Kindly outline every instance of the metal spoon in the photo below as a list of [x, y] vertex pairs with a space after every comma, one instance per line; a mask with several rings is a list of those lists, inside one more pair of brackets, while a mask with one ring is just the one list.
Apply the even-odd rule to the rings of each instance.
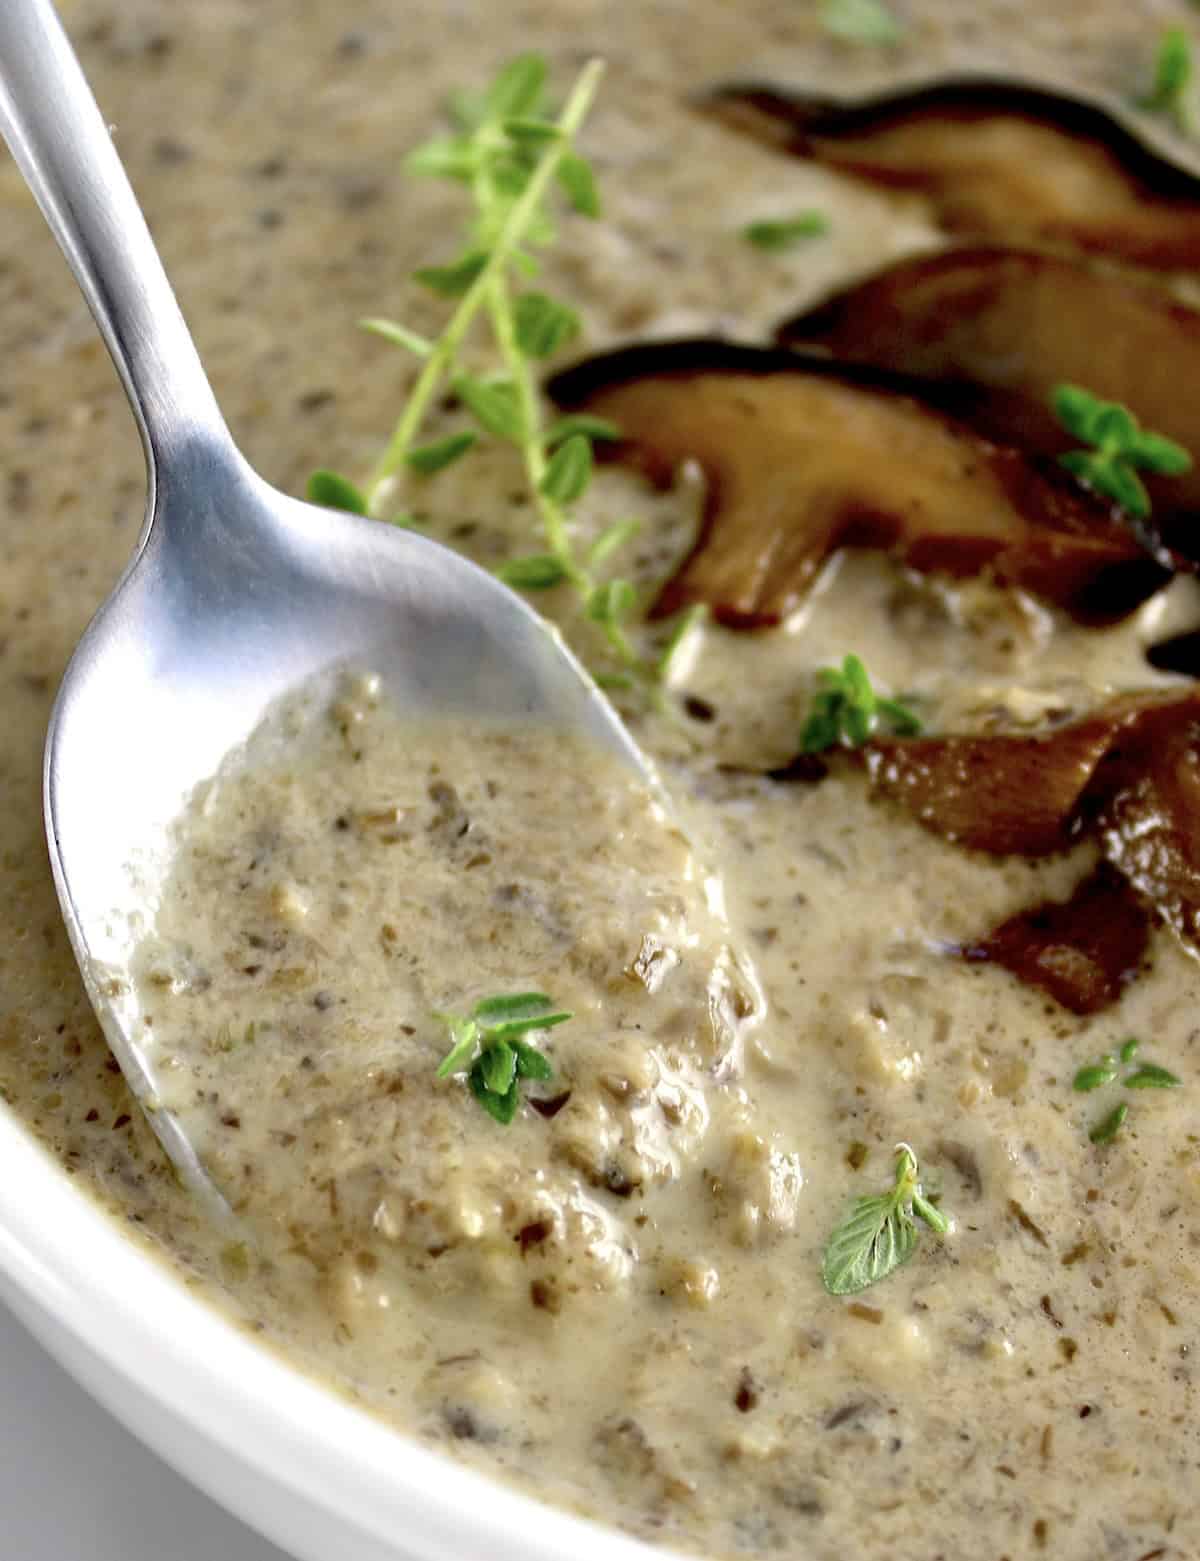
[[546, 721], [586, 732], [645, 775], [645, 762], [605, 699], [549, 627], [506, 588], [451, 552], [407, 531], [306, 505], [273, 489], [251, 470], [231, 440], [103, 119], [49, 0], [0, 0], [0, 129], [82, 289], [124, 385], [143, 440], [149, 483], [147, 516], [131, 564], [80, 640], [59, 692], [47, 736], [44, 795], [49, 853], [62, 910], [88, 992], [115, 1058], [184, 1180], [218, 1209], [225, 1207], [175, 1116], [160, 1107], [152, 1062], [132, 1037], [133, 999], [121, 972], [162, 880], [167, 829], [191, 790], [257, 725], [269, 705], [290, 690], [341, 664], [373, 669], [400, 711]]

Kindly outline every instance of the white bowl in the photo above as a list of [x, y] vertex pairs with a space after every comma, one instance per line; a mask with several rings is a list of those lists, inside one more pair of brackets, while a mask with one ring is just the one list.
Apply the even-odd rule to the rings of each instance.
[[254, 1528], [305, 1561], [671, 1561], [667, 1553], [540, 1504], [411, 1442], [287, 1365], [197, 1298], [164, 1266], [143, 1252], [29, 1136], [15, 1117], [0, 1106], [0, 1294], [49, 1352], [108, 1410], [187, 1478]]

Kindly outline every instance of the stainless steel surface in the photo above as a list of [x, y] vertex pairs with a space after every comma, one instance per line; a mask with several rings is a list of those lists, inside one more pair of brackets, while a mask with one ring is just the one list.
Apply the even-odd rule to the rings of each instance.
[[112, 1050], [172, 1159], [195, 1189], [222, 1206], [175, 1118], [159, 1108], [152, 1065], [131, 1031], [136, 1011], [120, 977], [127, 953], [155, 902], [168, 826], [189, 792], [253, 729], [272, 700], [342, 664], [373, 669], [401, 711], [544, 720], [586, 730], [644, 772], [644, 762], [610, 706], [541, 619], [494, 579], [434, 543], [384, 524], [318, 509], [276, 492], [250, 469], [231, 441], [99, 109], [48, 0], [0, 0], [0, 132], [5, 137], [87, 299], [131, 401], [145, 447], [149, 492], [146, 520], [131, 566], [89, 627], [69, 664], [50, 723], [44, 764], [47, 840], [60, 901], [81, 970]]

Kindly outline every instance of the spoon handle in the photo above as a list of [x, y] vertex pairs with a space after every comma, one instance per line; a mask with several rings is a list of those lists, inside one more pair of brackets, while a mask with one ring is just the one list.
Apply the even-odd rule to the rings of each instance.
[[199, 437], [228, 444], [229, 437], [195, 348], [106, 125], [50, 0], [0, 0], [0, 130], [84, 293], [125, 388], [141, 433], [152, 484], [172, 450]]

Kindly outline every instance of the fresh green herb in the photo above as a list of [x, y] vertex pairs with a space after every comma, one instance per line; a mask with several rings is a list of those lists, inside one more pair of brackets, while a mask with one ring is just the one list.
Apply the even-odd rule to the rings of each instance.
[[583, 434], [594, 442], [601, 441], [613, 442], [621, 440], [621, 433], [618, 427], [610, 421], [590, 414], [577, 413], [568, 415], [556, 421], [546, 430], [545, 439], [547, 447], [551, 448], [576, 434]]
[[1064, 467], [1098, 493], [1116, 501], [1134, 517], [1145, 520], [1151, 513], [1150, 497], [1136, 471], [1140, 469], [1165, 476], [1178, 476], [1192, 469], [1192, 455], [1167, 437], [1143, 430], [1132, 412], [1121, 404], [1104, 401], [1081, 387], [1062, 383], [1053, 391], [1052, 407], [1060, 423], [1070, 433], [1095, 448], [1072, 451], [1058, 458]]
[[832, 1233], [825, 1248], [822, 1275], [827, 1290], [834, 1295], [856, 1294], [885, 1278], [913, 1255], [918, 1241], [918, 1218], [941, 1237], [949, 1231], [949, 1220], [922, 1192], [916, 1155], [906, 1143], [897, 1146], [894, 1187], [881, 1195], [860, 1197], [842, 1223]]
[[706, 620], [708, 608], [705, 603], [696, 603], [682, 611], [677, 617], [670, 634], [659, 655], [658, 664], [658, 672], [661, 679], [666, 680], [670, 670], [677, 659], [680, 649], [696, 628]]
[[1182, 1087], [1182, 1080], [1165, 1068], [1151, 1063], [1145, 1063], [1124, 1079], [1125, 1087], [1132, 1089], [1169, 1089]]
[[1100, 1145], [1109, 1143], [1117, 1136], [1127, 1117], [1129, 1108], [1127, 1104], [1121, 1103], [1095, 1125], [1089, 1132], [1089, 1139], [1094, 1144]]
[[550, 554], [537, 554], [511, 560], [500, 567], [497, 572], [500, 579], [512, 588], [533, 591], [550, 589], [563, 583], [567, 579], [561, 560]]
[[577, 336], [581, 328], [579, 317], [574, 310], [541, 292], [529, 292], [517, 298], [514, 310], [514, 323], [518, 348], [528, 357], [541, 358], [551, 356]]
[[847, 655], [840, 668], [821, 668], [818, 673], [819, 688], [813, 697], [811, 709], [802, 729], [801, 746], [804, 753], [818, 753], [838, 745], [861, 746], [884, 722], [896, 735], [918, 735], [922, 728], [919, 718], [902, 702], [876, 695], [863, 662], [856, 655]]
[[[1079, 1092], [1089, 1092], [1119, 1082], [1126, 1088], [1135, 1090], [1156, 1089], [1172, 1089], [1182, 1087], [1182, 1080], [1167, 1069], [1155, 1063], [1141, 1062], [1133, 1066], [1140, 1048], [1139, 1040], [1130, 1036], [1115, 1052], [1079, 1069], [1073, 1078], [1073, 1089]], [[1111, 1142], [1116, 1136], [1128, 1115], [1128, 1105], [1123, 1103], [1105, 1116], [1088, 1134], [1092, 1142], [1101, 1144]]]
[[589, 564], [595, 565], [617, 551], [633, 538], [641, 530], [641, 522], [635, 518], [626, 518], [607, 527], [594, 541], [588, 551], [587, 556]]
[[542, 992], [521, 992], [484, 998], [464, 1017], [441, 1013], [435, 1015], [449, 1030], [452, 1045], [436, 1071], [439, 1080], [465, 1071], [470, 1092], [496, 1121], [504, 1125], [512, 1121], [518, 1107], [520, 1080], [546, 1080], [553, 1076], [550, 1061], [523, 1037], [558, 1026], [573, 1017], [568, 1011], [555, 1011], [552, 999]]
[[1171, 117], [1185, 134], [1194, 134], [1197, 128], [1197, 106], [1193, 87], [1195, 72], [1191, 38], [1187, 30], [1179, 25], [1167, 29], [1161, 36], [1155, 60], [1154, 77], [1150, 91], [1135, 101], [1141, 108]]
[[830, 228], [829, 220], [823, 213], [816, 211], [806, 211], [790, 219], [762, 220], [751, 222], [741, 230], [744, 239], [760, 249], [770, 252], [781, 252], [795, 248], [805, 240], [826, 235]]
[[453, 463], [469, 450], [476, 443], [476, 435], [470, 431], [463, 431], [424, 445], [411, 448], [407, 453], [407, 463], [415, 471], [428, 475], [440, 470]]
[[[636, 606], [627, 580], [598, 578], [597, 569], [634, 534], [631, 527], [609, 528], [590, 550], [580, 553], [572, 537], [573, 510], [593, 482], [593, 442], [620, 439], [620, 431], [609, 421], [581, 414], [545, 421], [536, 366], [576, 338], [582, 325], [571, 305], [525, 283], [538, 269], [537, 251], [556, 239], [555, 189], [569, 210], [594, 220], [602, 209], [594, 173], [574, 143], [597, 91], [603, 65], [595, 60], [583, 69], [556, 118], [546, 110], [547, 65], [540, 55], [526, 54], [507, 63], [484, 92], [456, 92], [448, 105], [452, 129], [416, 148], [405, 161], [409, 174], [446, 179], [462, 186], [474, 206], [458, 255], [415, 271], [414, 279], [455, 306], [439, 336], [433, 340], [393, 320], [374, 317], [361, 321], [363, 328], [418, 358], [421, 368], [387, 443], [362, 491], [331, 473], [321, 473], [323, 502], [378, 515], [397, 475], [407, 470], [427, 478], [467, 454], [481, 434], [512, 444], [520, 456], [544, 538], [539, 552], [501, 565], [498, 575], [509, 585], [532, 592], [567, 584], [578, 593], [588, 618], [599, 624], [620, 670], [616, 680], [653, 682], [662, 677], [662, 661], [641, 661], [622, 625]], [[419, 443], [421, 429], [448, 388], [476, 427]], [[486, 323], [496, 373], [467, 372], [463, 359], [475, 328]]]
[[1088, 1092], [1112, 1083], [1118, 1076], [1117, 1066], [1109, 1060], [1101, 1063], [1083, 1067], [1076, 1073], [1072, 1087], [1078, 1092]]
[[310, 476], [307, 486], [307, 496], [310, 502], [330, 508], [361, 515], [367, 514], [367, 498], [351, 481], [332, 471], [319, 469]]
[[419, 358], [427, 357], [432, 353], [434, 344], [425, 337], [397, 322], [385, 318], [373, 317], [362, 319], [359, 323], [362, 329], [408, 351]]
[[890, 45], [899, 41], [903, 34], [903, 27], [883, 0], [822, 0], [821, 21], [825, 31], [834, 36], [848, 41], [877, 45]]

